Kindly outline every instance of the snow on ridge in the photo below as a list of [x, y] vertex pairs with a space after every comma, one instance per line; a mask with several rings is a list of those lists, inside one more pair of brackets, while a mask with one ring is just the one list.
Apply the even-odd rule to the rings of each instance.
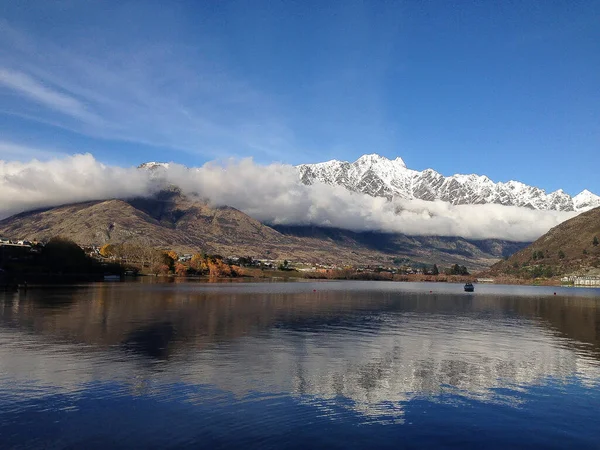
[[159, 162], [155, 162], [153, 161], [151, 162], [142, 163], [142, 164], [138, 166], [138, 168], [147, 169], [153, 169], [162, 167], [163, 168], [169, 168], [169, 163]]
[[[374, 197], [416, 199], [429, 201], [440, 200], [456, 205], [467, 204], [496, 204], [525, 207], [538, 210], [548, 210], [582, 212], [600, 206], [600, 197], [586, 189], [572, 197], [561, 189], [548, 193], [543, 189], [514, 180], [496, 183], [485, 175], [469, 174], [456, 174], [446, 177], [430, 168], [419, 172], [408, 168], [401, 157], [392, 159], [374, 153], [363, 155], [353, 162], [334, 160], [311, 164], [301, 164], [296, 167], [301, 183], [308, 185], [319, 182], [331, 185], [339, 185], [351, 191], [364, 193]], [[154, 171], [160, 168], [169, 169], [169, 163], [157, 162], [142, 163], [139, 168]]]
[[399, 198], [429, 200], [440, 200], [455, 204], [476, 204], [489, 203], [533, 208], [531, 209], [581, 212], [600, 206], [600, 196], [585, 190], [573, 198], [561, 189], [548, 193], [540, 188], [512, 180], [505, 183], [495, 183], [485, 175], [469, 174], [457, 174], [446, 177], [431, 169], [427, 169], [420, 172], [407, 168], [401, 157], [392, 160], [374, 153], [362, 156], [352, 163], [334, 160], [315, 164], [303, 164], [296, 167], [303, 183], [308, 184], [318, 181], [333, 185], [341, 185], [352, 191], [365, 193], [375, 197]]
[[576, 210], [588, 210], [600, 206], [600, 196], [593, 193], [586, 189], [581, 192], [573, 197], [573, 202]]

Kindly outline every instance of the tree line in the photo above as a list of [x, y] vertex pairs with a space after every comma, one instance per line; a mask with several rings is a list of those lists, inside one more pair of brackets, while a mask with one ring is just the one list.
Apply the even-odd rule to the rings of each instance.
[[241, 276], [243, 272], [240, 267], [225, 260], [222, 256], [203, 253], [195, 253], [187, 262], [179, 261], [179, 256], [174, 250], [160, 250], [137, 244], [125, 243], [123, 244], [107, 244], [100, 248], [99, 252], [102, 257], [114, 260], [129, 265], [137, 265], [143, 271], [147, 270], [156, 275], [162, 275], [173, 274], [181, 276], [190, 275], [221, 277]]
[[35, 244], [30, 247], [3, 247], [0, 262], [0, 268], [6, 273], [3, 277], [22, 282], [42, 279], [51, 282], [55, 280], [70, 281], [64, 277], [70, 277], [74, 280], [96, 279], [106, 273], [120, 274], [124, 272], [123, 266], [113, 261], [100, 261], [86, 254], [80, 246], [71, 240], [63, 237], [54, 237], [44, 244]]
[[[462, 265], [455, 264], [442, 270], [445, 275], [469, 275], [469, 272], [466, 266]], [[435, 263], [431, 269], [429, 269], [426, 267], [423, 268], [423, 274], [428, 275], [439, 275], [440, 271], [437, 265]]]

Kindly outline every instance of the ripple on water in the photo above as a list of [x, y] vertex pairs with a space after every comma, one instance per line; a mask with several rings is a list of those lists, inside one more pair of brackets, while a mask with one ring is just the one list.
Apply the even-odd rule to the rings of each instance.
[[[107, 446], [111, 441], [128, 445], [232, 447], [244, 445], [258, 447], [297, 445], [384, 447], [405, 441], [419, 447], [444, 443], [483, 445], [492, 441], [503, 447], [553, 445], [590, 447], [600, 439], [595, 412], [599, 409], [600, 355], [597, 328], [600, 321], [598, 301], [585, 296], [545, 297], [542, 291], [479, 287], [475, 296], [465, 296], [456, 286], [400, 285], [393, 283], [284, 283], [227, 286], [122, 284], [110, 287], [52, 291], [51, 299], [40, 299], [41, 292], [0, 300], [0, 435], [10, 437], [8, 446], [39, 447], [52, 443], [67, 446]], [[538, 440], [538, 435], [548, 436], [549, 441]]]

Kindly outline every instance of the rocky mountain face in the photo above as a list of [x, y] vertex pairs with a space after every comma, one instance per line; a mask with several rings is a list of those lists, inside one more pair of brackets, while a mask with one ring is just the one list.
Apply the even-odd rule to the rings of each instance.
[[23, 239], [44, 241], [56, 236], [68, 237], [83, 246], [100, 246], [106, 243], [135, 243], [154, 247], [184, 251], [202, 250], [211, 253], [226, 256], [233, 254], [257, 254], [260, 249], [266, 249], [265, 242], [277, 247], [285, 247], [289, 240], [277, 232], [234, 208], [210, 206], [205, 202], [183, 196], [176, 188], [157, 193], [152, 198], [136, 198], [128, 200], [113, 199], [73, 204], [18, 214], [0, 221], [0, 236]]
[[527, 243], [493, 239], [476, 240], [459, 237], [424, 236], [410, 236], [399, 233], [389, 233], [374, 231], [366, 231], [358, 232], [336, 228], [312, 226], [297, 226], [275, 225], [274, 229], [286, 236], [320, 242], [334, 250], [341, 247], [353, 249], [358, 252], [364, 249], [380, 254], [387, 255], [393, 259], [406, 259], [414, 262], [418, 261], [447, 267], [462, 259], [462, 264], [474, 269], [487, 265], [491, 258], [497, 260], [508, 256], [525, 247]]
[[600, 197], [586, 190], [573, 197], [560, 190], [548, 194], [542, 189], [514, 181], [495, 183], [486, 176], [474, 175], [456, 175], [445, 177], [431, 168], [420, 172], [407, 168], [403, 160], [399, 157], [393, 160], [374, 154], [364, 155], [352, 163], [344, 161], [333, 160], [315, 164], [304, 164], [297, 166], [302, 183], [309, 185], [318, 182], [334, 185], [340, 185], [352, 191], [379, 197], [429, 200], [440, 200], [454, 204], [496, 204], [525, 207], [542, 210], [577, 211], [585, 211], [600, 205]]
[[443, 266], [455, 264], [465, 265], [472, 270], [480, 270], [521, 248], [524, 244], [491, 239], [487, 240], [469, 240], [456, 237], [419, 237], [377, 232], [353, 232], [346, 230], [305, 226], [287, 227], [270, 227], [231, 207], [214, 207], [199, 199], [183, 195], [176, 187], [160, 192], [150, 198], [138, 198], [126, 200], [113, 199], [73, 204], [22, 213], [0, 221], [0, 236], [13, 239], [46, 240], [56, 236], [62, 236], [73, 240], [83, 246], [100, 246], [107, 243], [133, 243], [185, 253], [205, 252], [225, 256], [250, 256], [258, 258], [341, 265], [394, 265], [394, 260], [402, 259]]

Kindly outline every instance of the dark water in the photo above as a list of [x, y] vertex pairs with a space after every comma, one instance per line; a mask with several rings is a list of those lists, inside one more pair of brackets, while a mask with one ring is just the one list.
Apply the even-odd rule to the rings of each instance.
[[600, 448], [600, 290], [477, 285], [475, 294], [464, 293], [460, 285], [363, 282], [233, 284], [155, 283], [104, 284], [0, 294], [0, 448], [427, 448]]

